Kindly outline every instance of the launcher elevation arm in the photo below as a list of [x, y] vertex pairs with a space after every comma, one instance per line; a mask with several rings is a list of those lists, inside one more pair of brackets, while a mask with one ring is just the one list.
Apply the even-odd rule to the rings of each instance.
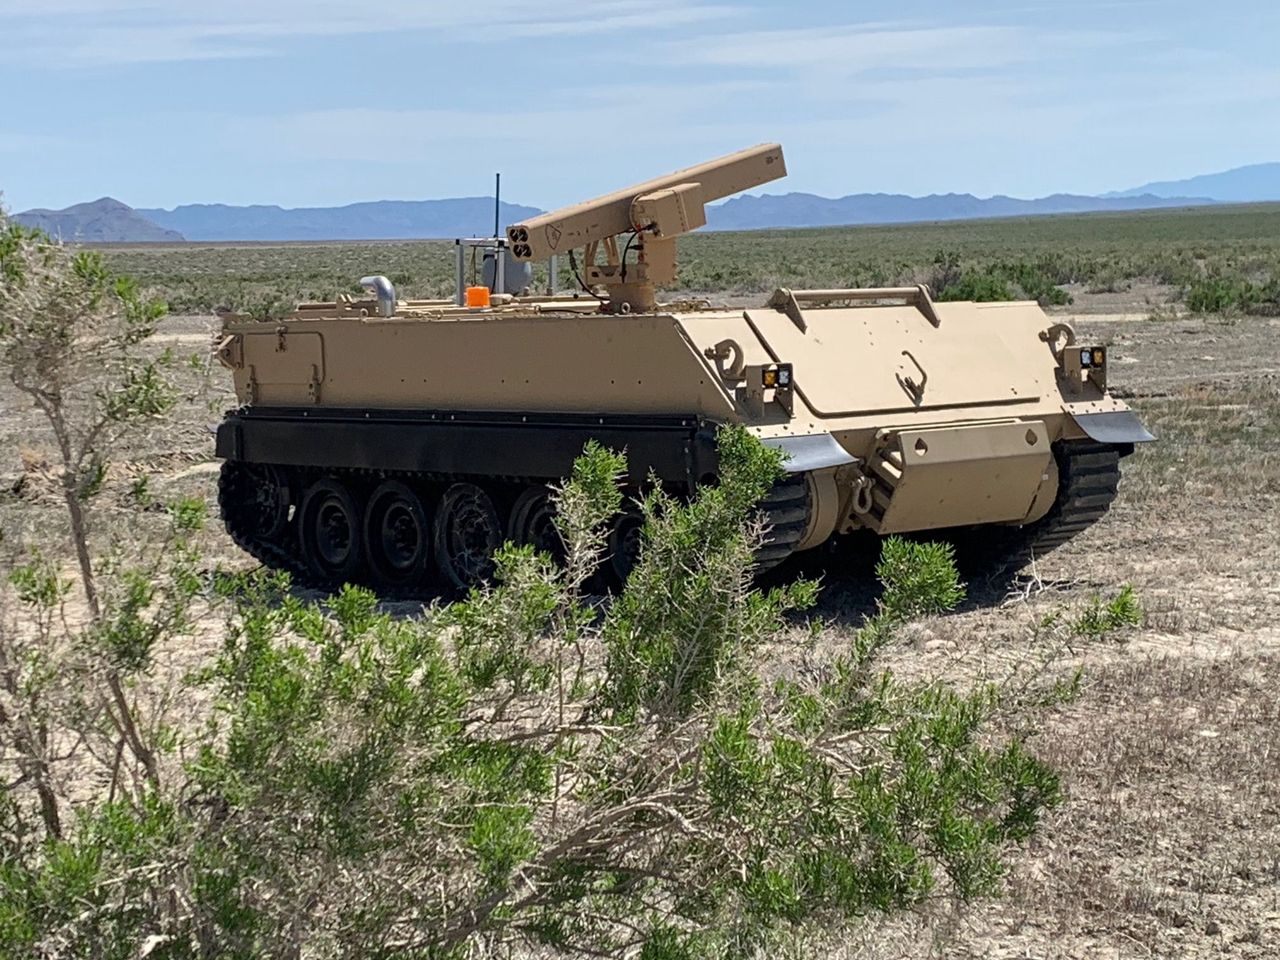
[[[579, 248], [584, 249], [585, 283], [607, 288], [613, 309], [645, 311], [653, 309], [655, 284], [670, 284], [676, 277], [675, 238], [706, 224], [705, 204], [786, 176], [781, 145], [764, 144], [512, 225], [506, 230], [512, 255], [517, 261], [538, 260]], [[619, 255], [618, 237], [633, 234], [634, 262], [625, 265]], [[604, 246], [605, 263], [597, 263], [599, 247]]]

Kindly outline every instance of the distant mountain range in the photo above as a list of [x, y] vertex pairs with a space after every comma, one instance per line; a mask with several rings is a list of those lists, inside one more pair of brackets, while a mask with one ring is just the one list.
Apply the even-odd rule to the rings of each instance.
[[62, 210], [33, 209], [15, 215], [14, 219], [26, 226], [40, 229], [49, 234], [69, 241], [88, 242], [180, 242], [185, 239], [181, 233], [163, 227], [114, 198], [105, 197], [95, 201], [74, 205]]
[[[330, 208], [284, 208], [276, 206], [183, 205], [173, 210], [133, 209], [110, 197], [58, 211], [32, 210], [15, 215], [16, 220], [67, 239], [87, 242], [290, 241], [446, 238], [489, 235], [494, 224], [491, 198], [474, 197], [423, 201], [377, 201]], [[914, 197], [892, 194], [857, 194], [833, 199], [802, 193], [739, 196], [708, 209], [708, 225], [713, 231], [914, 222], [1189, 206], [1215, 203], [1280, 200], [1280, 163], [1265, 163], [1179, 181], [1155, 183], [1098, 197], [1061, 194], [1029, 200], [998, 196], [982, 199], [966, 193]], [[502, 203], [499, 220], [503, 226], [542, 212], [533, 207]]]
[[1280, 163], [1272, 162], [1239, 167], [1224, 172], [1197, 176], [1182, 180], [1149, 183], [1134, 189], [1103, 195], [1108, 198], [1121, 197], [1134, 197], [1144, 193], [1162, 197], [1188, 196], [1208, 197], [1221, 202], [1249, 202], [1280, 201]]
[[803, 193], [791, 193], [783, 195], [743, 195], [708, 209], [708, 228], [715, 230], [732, 230], [937, 221], [1136, 209], [1210, 204], [1216, 201], [1204, 198], [1164, 198], [1148, 194], [1134, 197], [1105, 198], [1062, 194], [1031, 200], [1018, 199], [1002, 196], [979, 198], [969, 194], [950, 194], [919, 197], [891, 194], [857, 194], [834, 199]]
[[[173, 210], [140, 209], [136, 212], [157, 225], [175, 231], [192, 241], [234, 241], [255, 240], [288, 241], [448, 238], [491, 234], [493, 229], [493, 198], [474, 197], [417, 201], [375, 201], [328, 208], [282, 208], [278, 206], [231, 206], [219, 204], [182, 205]], [[500, 228], [542, 212], [532, 207], [502, 202], [499, 216]]]

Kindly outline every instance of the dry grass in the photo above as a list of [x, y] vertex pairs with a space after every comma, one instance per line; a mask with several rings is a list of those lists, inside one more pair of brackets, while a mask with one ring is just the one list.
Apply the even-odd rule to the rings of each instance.
[[[879, 226], [695, 234], [681, 240], [681, 284], [691, 289], [757, 294], [778, 287], [894, 286], [906, 282], [941, 282], [937, 260], [953, 258], [960, 269], [1010, 277], [1027, 270], [1044, 281], [1066, 286], [1083, 302], [1106, 302], [1127, 295], [1143, 315], [1179, 299], [1205, 279], [1221, 279], [1233, 287], [1256, 283], [1273, 316], [1280, 268], [1280, 204], [1257, 204], [1161, 210]], [[331, 298], [338, 292], [359, 292], [356, 279], [370, 273], [385, 273], [404, 296], [449, 296], [454, 286], [453, 243], [438, 241], [381, 242], [143, 245], [106, 247], [111, 267], [136, 276], [182, 312], [207, 312], [223, 304], [244, 310], [261, 309], [272, 303]], [[1157, 284], [1160, 295], [1146, 304], [1136, 291]], [[574, 285], [567, 263], [561, 265], [561, 287]], [[543, 280], [543, 265], [535, 266], [535, 278]]]
[[[1114, 378], [1161, 439], [1126, 462], [1121, 499], [1105, 521], [1038, 565], [1039, 589], [918, 626], [893, 658], [904, 673], [999, 678], [1014, 667], [1047, 663], [1050, 676], [1085, 669], [1079, 700], [1054, 712], [1033, 739], [1038, 752], [1061, 769], [1068, 799], [1050, 818], [1033, 844], [1017, 856], [1004, 899], [963, 908], [941, 902], [919, 916], [867, 924], [828, 951], [833, 957], [1274, 957], [1280, 955], [1280, 425], [1280, 380], [1273, 326], [1227, 325], [1190, 319], [1168, 324], [1089, 322], [1081, 326], [1118, 344]], [[1110, 595], [1124, 583], [1133, 583], [1145, 607], [1141, 626], [1107, 639], [1073, 638], [1064, 628], [1095, 594]], [[840, 620], [867, 600], [857, 585], [836, 577], [826, 593], [827, 610]]]
[[1038, 739], [1041, 753], [1061, 770], [1070, 785], [1070, 802], [1052, 818], [1041, 840], [1027, 854], [1029, 869], [1014, 876], [1001, 918], [1019, 926], [1045, 926], [1059, 943], [1101, 941], [1118, 950], [1157, 955], [1221, 955], [1233, 949], [1239, 956], [1263, 955], [1250, 948], [1277, 945], [1276, 885], [1280, 882], [1280, 782], [1268, 774], [1278, 761], [1280, 707], [1274, 693], [1280, 686], [1280, 656], [1234, 651], [1210, 663], [1177, 655], [1141, 657], [1091, 670], [1083, 699], [1050, 723]]
[[[1006, 596], [977, 584], [979, 599], [957, 614], [919, 624], [890, 653], [891, 665], [905, 675], [997, 679], [1044, 669], [1041, 684], [1085, 668], [1078, 700], [1053, 711], [1033, 737], [1036, 749], [1061, 769], [1068, 796], [1028, 849], [1017, 854], [1004, 899], [959, 908], [941, 899], [919, 914], [839, 932], [823, 954], [833, 957], [1280, 957], [1280, 356], [1275, 345], [1280, 322], [1264, 320], [1233, 324], [1184, 317], [1165, 323], [1092, 316], [1084, 302], [1077, 305], [1084, 334], [1112, 343], [1113, 381], [1162, 439], [1127, 461], [1121, 499], [1105, 521], [1036, 566], [1037, 580]], [[157, 496], [199, 493], [214, 503], [211, 424], [231, 401], [225, 382], [190, 370], [189, 401], [178, 424], [121, 453], [103, 497], [127, 506], [133, 482], [144, 474]], [[0, 555], [55, 534], [62, 519], [39, 468], [43, 438], [32, 432], [33, 418], [0, 389]], [[831, 623], [811, 649], [784, 638], [774, 650], [781, 671], [839, 648], [875, 599], [865, 582], [871, 563], [854, 546], [828, 574], [821, 612]], [[1075, 636], [1069, 626], [1095, 595], [1108, 596], [1132, 582], [1145, 608], [1140, 626], [1103, 639]], [[208, 340], [211, 318], [171, 320], [162, 339], [189, 353]], [[211, 561], [245, 562], [215, 528], [205, 541]], [[143, 528], [98, 529], [98, 536], [128, 539]], [[201, 650], [185, 650], [180, 658], [183, 670], [199, 662]], [[207, 638], [214, 644], [220, 624], [210, 623]]]

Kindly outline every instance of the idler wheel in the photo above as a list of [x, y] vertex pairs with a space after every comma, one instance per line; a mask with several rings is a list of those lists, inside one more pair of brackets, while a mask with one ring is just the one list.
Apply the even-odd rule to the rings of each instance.
[[483, 489], [471, 483], [456, 483], [445, 491], [436, 514], [434, 526], [434, 546], [438, 565], [446, 581], [458, 590], [467, 590], [491, 578], [494, 571], [493, 555], [503, 541], [502, 525], [492, 499]]
[[364, 546], [372, 573], [379, 583], [396, 588], [412, 587], [421, 583], [427, 575], [431, 556], [432, 534], [422, 502], [413, 490], [399, 482], [387, 481], [376, 488], [368, 501], [364, 522]]
[[289, 520], [290, 500], [287, 480], [280, 468], [267, 464], [227, 461], [222, 468], [223, 477], [220, 497], [225, 523], [238, 535], [250, 541], [275, 543], [282, 539]]
[[353, 580], [362, 567], [364, 555], [361, 533], [361, 512], [349, 490], [339, 480], [325, 479], [312, 484], [303, 500], [300, 519], [300, 529], [305, 563], [319, 579], [336, 583]]
[[557, 564], [562, 564], [566, 557], [566, 549], [555, 523], [556, 514], [550, 491], [546, 486], [528, 487], [520, 494], [513, 505], [508, 535], [511, 541], [518, 544], [533, 546], [538, 552], [550, 555]]

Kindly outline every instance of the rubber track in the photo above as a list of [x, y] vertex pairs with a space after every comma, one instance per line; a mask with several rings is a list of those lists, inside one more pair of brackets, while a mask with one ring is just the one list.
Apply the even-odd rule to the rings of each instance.
[[760, 505], [767, 528], [763, 544], [756, 550], [756, 570], [761, 572], [775, 566], [794, 552], [804, 536], [810, 522], [811, 506], [808, 487], [805, 473], [791, 475], [775, 484]]
[[[1054, 448], [1059, 468], [1059, 492], [1054, 504], [1044, 518], [1020, 528], [1005, 528], [1005, 537], [990, 537], [993, 528], [983, 528], [984, 539], [998, 552], [998, 566], [1014, 570], [1058, 547], [1102, 518], [1116, 497], [1120, 476], [1118, 451], [1114, 446], [1077, 440]], [[762, 546], [755, 552], [758, 573], [777, 565], [794, 553], [808, 528], [812, 508], [805, 474], [792, 474], [775, 485], [760, 504], [767, 528]], [[338, 585], [317, 578], [300, 558], [296, 533], [291, 525], [284, 543], [270, 543], [254, 537], [233, 522], [236, 513], [229, 502], [228, 474], [236, 462], [230, 460], [223, 465], [219, 485], [219, 506], [229, 534], [237, 546], [268, 568], [288, 571], [295, 585], [328, 592]], [[440, 584], [426, 583], [414, 590], [395, 589], [385, 584], [372, 585], [386, 599], [416, 599], [435, 596]], [[353, 477], [358, 471], [335, 471]]]
[[218, 496], [219, 508], [226, 529], [235, 544], [267, 568], [289, 572], [293, 584], [297, 586], [323, 589], [326, 585], [316, 581], [309, 570], [297, 555], [296, 535], [290, 523], [285, 544], [272, 543], [253, 536], [234, 521], [237, 515], [234, 504], [230, 503], [230, 474], [238, 465], [238, 461], [225, 461], [220, 472]]
[[1001, 559], [1005, 569], [1020, 568], [1033, 558], [1042, 556], [1065, 543], [1103, 517], [1116, 497], [1120, 480], [1119, 453], [1116, 447], [1090, 441], [1072, 441], [1058, 446], [1055, 450], [1059, 471], [1059, 492], [1054, 504], [1043, 518], [1011, 532], [1004, 542]]
[[[317, 576], [301, 557], [301, 547], [294, 519], [289, 520], [285, 540], [280, 543], [265, 541], [251, 535], [233, 522], [235, 512], [230, 509], [228, 475], [235, 461], [226, 461], [220, 476], [219, 504], [224, 523], [234, 543], [267, 568], [288, 572], [293, 586], [330, 594], [341, 588], [343, 582]], [[434, 568], [421, 583], [408, 586], [391, 584], [374, 579], [367, 569], [356, 583], [373, 590], [383, 601], [415, 601], [436, 599], [448, 592]], [[368, 484], [381, 479], [399, 479], [405, 482], [425, 481], [438, 482], [465, 478], [409, 473], [401, 471], [374, 471], [340, 469], [324, 471], [309, 471], [296, 478], [304, 489], [310, 482], [325, 477], [332, 477], [341, 481]], [[504, 477], [491, 477], [485, 479], [519, 483], [522, 478]]]
[[[789, 476], [775, 485], [760, 504], [767, 528], [764, 542], [756, 553], [758, 573], [771, 568], [793, 553], [803, 537], [809, 523], [811, 508], [808, 489], [804, 473]], [[236, 523], [236, 505], [230, 502], [231, 486], [229, 478], [236, 465], [236, 461], [226, 461], [223, 465], [219, 480], [219, 508], [229, 535], [237, 546], [267, 568], [288, 572], [294, 586], [328, 592], [340, 586], [317, 577], [301, 558], [296, 530], [291, 520], [286, 539], [280, 543], [264, 541]], [[433, 580], [413, 589], [395, 588], [387, 584], [370, 584], [382, 598], [392, 600], [412, 600], [437, 596], [440, 585]], [[340, 477], [355, 477], [358, 471], [332, 471]]]

